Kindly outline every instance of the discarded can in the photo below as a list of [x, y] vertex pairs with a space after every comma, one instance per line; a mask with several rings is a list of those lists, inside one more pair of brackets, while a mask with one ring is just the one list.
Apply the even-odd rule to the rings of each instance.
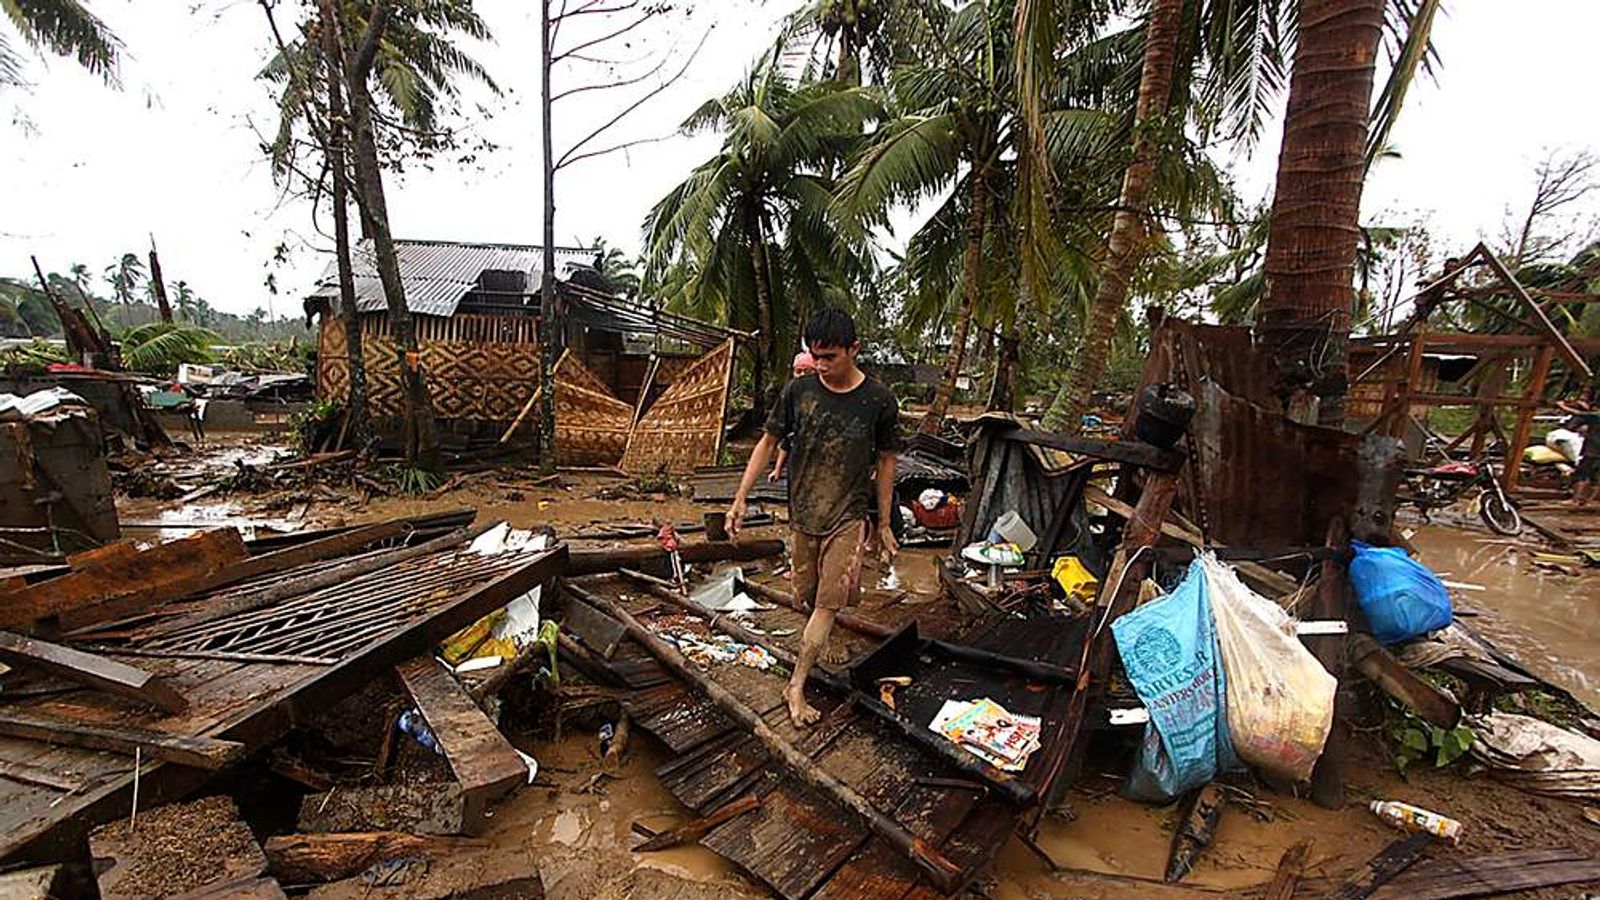
[[1397, 801], [1373, 801], [1370, 805], [1371, 811], [1389, 825], [1410, 832], [1425, 833], [1452, 844], [1459, 843], [1463, 827], [1461, 822], [1421, 808], [1416, 806]]

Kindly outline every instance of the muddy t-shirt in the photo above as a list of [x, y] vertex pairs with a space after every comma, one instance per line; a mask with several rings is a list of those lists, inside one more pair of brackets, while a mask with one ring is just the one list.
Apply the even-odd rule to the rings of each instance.
[[787, 465], [791, 525], [807, 535], [826, 535], [850, 519], [865, 519], [873, 499], [871, 477], [879, 452], [898, 450], [896, 433], [897, 403], [889, 388], [869, 377], [849, 392], [837, 393], [824, 386], [815, 374], [791, 381], [770, 414], [764, 430], [781, 440], [788, 435], [792, 440]]

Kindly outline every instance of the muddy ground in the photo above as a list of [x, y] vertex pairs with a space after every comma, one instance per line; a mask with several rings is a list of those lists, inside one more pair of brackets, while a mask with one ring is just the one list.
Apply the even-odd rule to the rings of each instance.
[[[1424, 763], [1398, 775], [1381, 722], [1371, 721], [1348, 732], [1347, 806], [1332, 812], [1243, 776], [1230, 782], [1230, 802], [1212, 845], [1181, 888], [1160, 886], [1177, 812], [1127, 801], [1117, 791], [1134, 749], [1129, 745], [1098, 746], [1062, 813], [1045, 818], [1037, 845], [1066, 871], [1055, 871], [1015, 838], [1002, 848], [993, 871], [975, 890], [998, 900], [1077, 897], [1112, 898], [1259, 894], [1286, 849], [1305, 838], [1312, 839], [1306, 896], [1326, 890], [1398, 836], [1365, 810], [1371, 799], [1403, 799], [1464, 821], [1466, 836], [1458, 849], [1437, 848], [1431, 853], [1477, 855], [1503, 850], [1569, 847], [1600, 854], [1600, 828], [1585, 819], [1581, 805], [1518, 792], [1460, 764], [1436, 772]], [[651, 774], [668, 754], [646, 735], [635, 738], [622, 765], [603, 768], [592, 732], [572, 732], [558, 743], [538, 735], [513, 736], [544, 768], [539, 782], [498, 807], [487, 845], [437, 862], [402, 888], [376, 889], [337, 884], [314, 891], [314, 897], [427, 896], [441, 886], [485, 883], [538, 871], [552, 899], [767, 897], [765, 887], [697, 845], [654, 854], [631, 854], [635, 821], [658, 831], [686, 814]], [[279, 529], [326, 527], [467, 507], [520, 527], [550, 524], [565, 536], [617, 522], [696, 521], [709, 507], [670, 493], [637, 493], [622, 479], [599, 475], [564, 476], [556, 483], [535, 484], [533, 472], [504, 470], [465, 476], [424, 497], [376, 496], [361, 488], [292, 486], [260, 493], [216, 493], [191, 501], [128, 498], [118, 505], [134, 536], [173, 535], [203, 523], [268, 523]], [[1600, 705], [1600, 656], [1593, 652], [1600, 633], [1600, 577], [1588, 571], [1569, 575], [1531, 565], [1531, 553], [1544, 549], [1533, 536], [1514, 542], [1478, 529], [1416, 525], [1412, 540], [1427, 562], [1460, 587], [1455, 596], [1471, 624], [1536, 672], [1592, 706]], [[869, 615], [891, 620], [914, 616], [951, 629], [959, 617], [937, 598], [932, 551], [906, 551], [891, 572], [874, 570], [863, 606]], [[252, 462], [266, 458], [261, 437], [213, 437], [200, 459], [222, 459], [224, 471], [248, 452]], [[1581, 897], [1581, 887], [1563, 887], [1526, 896]]]

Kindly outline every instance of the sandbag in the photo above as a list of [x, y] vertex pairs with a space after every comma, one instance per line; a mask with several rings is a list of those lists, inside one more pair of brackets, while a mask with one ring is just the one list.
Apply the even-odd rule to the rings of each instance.
[[1197, 560], [1179, 585], [1169, 594], [1139, 607], [1115, 620], [1111, 627], [1127, 677], [1150, 714], [1138, 763], [1130, 774], [1123, 792], [1135, 799], [1165, 803], [1212, 780], [1219, 773], [1240, 767], [1228, 735], [1228, 720], [1224, 713], [1225, 679], [1220, 662], [1204, 573]]
[[1279, 777], [1299, 782], [1308, 779], [1331, 730], [1337, 680], [1297, 638], [1295, 621], [1281, 607], [1245, 587], [1233, 569], [1205, 553], [1198, 562], [1205, 574], [1226, 686], [1226, 720], [1234, 751], [1242, 761]]
[[1355, 554], [1349, 568], [1350, 579], [1360, 606], [1375, 638], [1385, 645], [1408, 640], [1449, 625], [1453, 618], [1449, 591], [1432, 571], [1409, 556], [1403, 549], [1394, 547], [1374, 547], [1358, 541], [1351, 541]]

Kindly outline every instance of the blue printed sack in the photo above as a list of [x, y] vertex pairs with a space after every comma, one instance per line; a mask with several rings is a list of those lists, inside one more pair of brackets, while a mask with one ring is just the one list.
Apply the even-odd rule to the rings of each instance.
[[1355, 554], [1349, 568], [1349, 575], [1360, 606], [1376, 639], [1382, 644], [1394, 644], [1446, 627], [1452, 622], [1452, 608], [1448, 590], [1434, 573], [1398, 547], [1374, 547], [1358, 541], [1351, 541]]
[[1130, 798], [1165, 803], [1213, 779], [1219, 773], [1240, 767], [1228, 734], [1224, 679], [1204, 571], [1198, 559], [1172, 593], [1137, 608], [1110, 625], [1128, 678], [1150, 713], [1139, 760], [1123, 790]]

